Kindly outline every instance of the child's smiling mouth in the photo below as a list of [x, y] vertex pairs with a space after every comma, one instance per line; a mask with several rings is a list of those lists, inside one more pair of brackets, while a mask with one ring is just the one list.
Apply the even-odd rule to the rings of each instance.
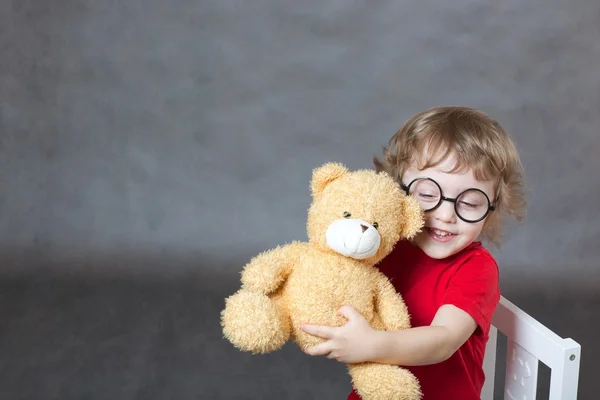
[[428, 233], [430, 237], [439, 242], [446, 242], [452, 239], [456, 234], [443, 230], [435, 228], [429, 227], [427, 227], [426, 230]]

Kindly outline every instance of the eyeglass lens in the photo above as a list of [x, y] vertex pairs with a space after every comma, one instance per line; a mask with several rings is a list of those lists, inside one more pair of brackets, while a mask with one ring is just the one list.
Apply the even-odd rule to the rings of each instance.
[[[455, 209], [457, 214], [462, 218], [469, 221], [475, 221], [481, 219], [488, 211], [490, 205], [487, 196], [482, 192], [476, 189], [470, 189], [458, 195], [460, 196], [456, 199]], [[420, 179], [413, 182], [410, 187], [409, 194], [414, 196], [419, 202], [424, 211], [428, 211], [434, 209], [440, 204], [442, 195], [440, 188], [435, 182], [429, 179]]]

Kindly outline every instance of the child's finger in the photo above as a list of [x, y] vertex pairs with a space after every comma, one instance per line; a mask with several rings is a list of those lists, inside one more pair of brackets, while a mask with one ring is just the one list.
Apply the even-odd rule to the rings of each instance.
[[333, 334], [333, 328], [326, 326], [303, 324], [302, 327], [301, 327], [303, 331], [312, 335], [317, 336], [321, 338], [328, 339], [332, 338]]
[[319, 356], [328, 355], [331, 351], [332, 350], [330, 342], [324, 342], [319, 344], [305, 350], [305, 354], [306, 353], [313, 356]]
[[348, 320], [358, 319], [363, 318], [361, 314], [355, 309], [351, 306], [343, 306], [338, 310], [339, 314], [343, 316]]

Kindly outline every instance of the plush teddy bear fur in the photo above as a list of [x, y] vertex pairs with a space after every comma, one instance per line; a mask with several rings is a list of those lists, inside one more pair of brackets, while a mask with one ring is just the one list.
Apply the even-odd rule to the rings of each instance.
[[[307, 224], [308, 242], [293, 242], [256, 255], [244, 268], [241, 275], [242, 288], [226, 300], [221, 320], [225, 337], [238, 349], [255, 353], [268, 353], [279, 349], [291, 338], [304, 350], [324, 340], [303, 332], [300, 328], [302, 322], [339, 327], [347, 321], [337, 311], [344, 305], [351, 305], [377, 330], [398, 330], [410, 327], [409, 315], [403, 300], [388, 280], [374, 265], [390, 253], [397, 241], [402, 238], [412, 238], [423, 227], [423, 215], [418, 203], [401, 191], [398, 185], [389, 175], [369, 170], [350, 171], [341, 163], [328, 163], [314, 170], [311, 185], [313, 200], [309, 210]], [[397, 366], [366, 362], [348, 365], [353, 384], [364, 400], [401, 399], [412, 400], [421, 398], [419, 383], [409, 371]]]

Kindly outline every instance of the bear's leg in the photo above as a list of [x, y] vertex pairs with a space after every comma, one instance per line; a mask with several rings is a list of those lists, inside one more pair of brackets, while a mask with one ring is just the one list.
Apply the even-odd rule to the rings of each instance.
[[419, 382], [413, 374], [406, 369], [396, 366], [378, 363], [365, 362], [367, 363], [352, 364], [348, 365], [349, 372], [352, 378], [353, 384], [355, 388], [362, 398], [364, 400], [417, 400], [421, 398], [421, 394]]
[[268, 353], [280, 349], [290, 337], [290, 326], [289, 319], [275, 302], [266, 295], [245, 289], [240, 289], [238, 292], [226, 299], [225, 309], [221, 312], [221, 323], [224, 335], [234, 346], [243, 351], [248, 351], [254, 353]]

